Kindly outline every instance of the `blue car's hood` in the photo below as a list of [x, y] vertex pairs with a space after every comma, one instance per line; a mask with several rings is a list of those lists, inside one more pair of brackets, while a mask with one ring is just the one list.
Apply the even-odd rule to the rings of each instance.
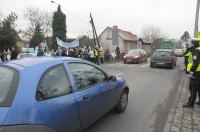
[[0, 107], [0, 125], [2, 125], [4, 120], [5, 120], [7, 114], [9, 109], [8, 107]]

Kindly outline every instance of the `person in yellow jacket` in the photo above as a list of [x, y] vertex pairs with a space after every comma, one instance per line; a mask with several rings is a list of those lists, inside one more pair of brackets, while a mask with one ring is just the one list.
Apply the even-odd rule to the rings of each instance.
[[184, 58], [185, 70], [186, 74], [188, 74], [187, 69], [186, 71], [188, 63], [188, 59], [191, 53], [190, 51], [191, 49], [188, 43], [186, 45], [186, 49], [184, 53], [183, 54]]
[[[199, 43], [200, 45], [200, 40], [196, 39], [192, 39], [191, 43], [192, 47], [191, 52], [190, 50], [191, 54], [190, 54], [188, 59], [187, 72], [189, 73], [190, 81], [190, 85], [189, 87], [191, 96], [190, 97], [187, 104], [183, 105], [183, 107], [189, 108], [193, 108], [196, 100], [197, 93], [200, 93], [200, 50]], [[196, 103], [200, 105], [200, 102]]]
[[99, 59], [100, 53], [97, 46], [95, 46], [94, 51], [95, 60], [95, 64], [99, 65]]

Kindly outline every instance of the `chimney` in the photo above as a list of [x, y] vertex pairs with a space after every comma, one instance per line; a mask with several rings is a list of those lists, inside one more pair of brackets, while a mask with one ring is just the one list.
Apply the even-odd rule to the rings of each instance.
[[118, 26], [116, 25], [112, 27], [114, 28], [112, 29], [118, 29]]
[[114, 27], [113, 25], [112, 32], [112, 45], [118, 46], [119, 44], [119, 38], [118, 27], [116, 24]]

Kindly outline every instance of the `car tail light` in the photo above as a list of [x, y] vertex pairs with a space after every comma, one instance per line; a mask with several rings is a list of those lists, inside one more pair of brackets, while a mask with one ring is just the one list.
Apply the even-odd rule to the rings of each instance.
[[172, 61], [173, 61], [173, 58], [171, 57], [167, 60]]

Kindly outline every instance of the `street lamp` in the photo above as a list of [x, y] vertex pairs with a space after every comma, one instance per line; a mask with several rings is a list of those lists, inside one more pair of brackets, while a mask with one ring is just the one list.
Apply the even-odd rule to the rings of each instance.
[[200, 0], [197, 0], [196, 12], [195, 23], [194, 34], [194, 38], [195, 36], [198, 32], [198, 27], [199, 15], [200, 1]]
[[60, 6], [60, 4], [55, 2], [56, 1], [50, 1], [51, 3], [56, 4]]

